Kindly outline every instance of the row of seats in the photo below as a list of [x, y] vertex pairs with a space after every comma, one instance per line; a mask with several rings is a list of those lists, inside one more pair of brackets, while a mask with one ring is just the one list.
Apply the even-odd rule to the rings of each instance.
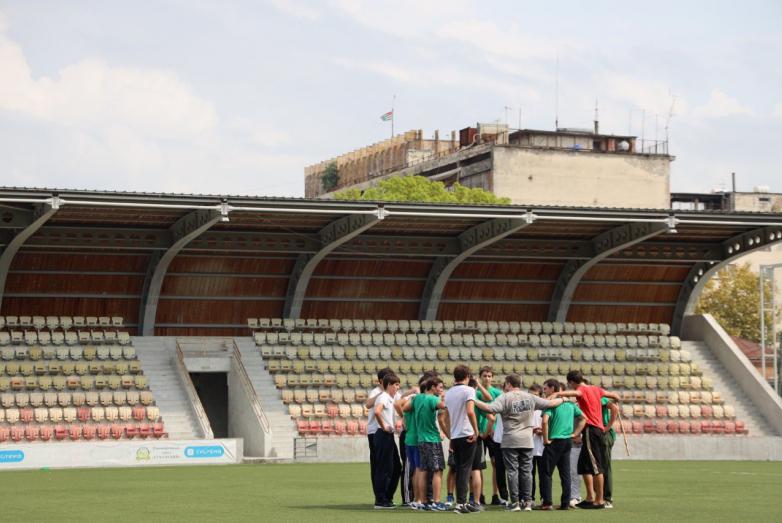
[[77, 316], [71, 317], [45, 316], [0, 316], [0, 329], [7, 327], [12, 330], [18, 327], [25, 329], [29, 328], [33, 328], [37, 331], [47, 328], [53, 331], [60, 327], [67, 332], [71, 327], [82, 328], [86, 327], [91, 328], [123, 328], [123, 317], [85, 317]]
[[0, 332], [0, 345], [34, 345], [38, 344], [45, 345], [75, 345], [80, 344], [103, 343], [127, 345], [130, 344], [130, 335], [124, 331], [80, 330], [63, 332], [57, 331], [50, 332], [46, 331], [24, 331]]
[[[716, 435], [739, 436], [748, 434], [744, 421], [734, 420], [719, 421], [697, 420], [670, 420], [666, 421], [660, 420], [655, 421], [651, 420], [642, 421], [638, 420], [623, 420], [622, 425], [626, 434], [631, 435]], [[621, 430], [617, 425], [615, 431]]]
[[72, 404], [79, 407], [85, 404], [92, 407], [99, 403], [105, 406], [115, 405], [119, 407], [126, 405], [136, 406], [139, 402], [145, 406], [151, 405], [153, 400], [152, 392], [146, 391], [140, 392], [134, 391], [117, 391], [115, 392], [78, 392], [72, 393], [68, 392], [52, 393], [3, 393], [0, 397], [0, 404], [7, 409], [15, 405], [22, 408], [28, 405], [39, 407], [43, 405], [50, 407], [60, 406], [67, 407]]
[[577, 334], [655, 334], [664, 336], [670, 334], [670, 328], [667, 324], [623, 323], [540, 322], [453, 321], [345, 319], [312, 319], [248, 318], [248, 327], [253, 330], [266, 329], [293, 331], [304, 330], [339, 331], [360, 333], [365, 331], [369, 333], [375, 332], [404, 333], [451, 333], [457, 331], [487, 332], [492, 333]]
[[327, 345], [381, 347], [385, 346], [434, 347], [444, 346], [489, 347], [517, 347], [524, 346], [537, 347], [632, 348], [668, 348], [679, 349], [681, 340], [675, 336], [619, 335], [522, 334], [518, 335], [470, 334], [363, 334], [280, 332], [256, 332], [253, 337], [257, 345]]
[[10, 389], [16, 391], [26, 390], [31, 391], [36, 390], [47, 391], [52, 388], [58, 392], [66, 389], [89, 391], [95, 388], [99, 390], [107, 387], [112, 390], [116, 390], [120, 388], [142, 390], [147, 387], [148, 381], [145, 375], [113, 375], [109, 376], [101, 375], [94, 376], [90, 375], [82, 376], [56, 376], [0, 377], [0, 392], [4, 392]]
[[[477, 360], [477, 367], [490, 366], [496, 373], [541, 374], [565, 374], [572, 368], [578, 368], [585, 374], [664, 376], [703, 376], [699, 365], [694, 363], [672, 363], [598, 362], [576, 360], [564, 361], [537, 361], [518, 362], [508, 361], [504, 362]], [[399, 374], [421, 374], [427, 369], [434, 369], [440, 374], [452, 372], [458, 360], [428, 360], [355, 360], [339, 359], [293, 359], [270, 359], [267, 364], [270, 372], [297, 373], [308, 372], [358, 374], [366, 373], [373, 374], [379, 369], [391, 365], [397, 368]]]
[[11, 362], [5, 363], [0, 360], [0, 375], [6, 373], [10, 378], [20, 374], [25, 377], [34, 374], [39, 376], [64, 374], [69, 375], [75, 373], [82, 376], [88, 373], [94, 375], [102, 374], [108, 376], [113, 374], [122, 375], [129, 373], [138, 375], [141, 371], [140, 362], [136, 361], [129, 362], [125, 361], [81, 361], [77, 362], [69, 361], [59, 362], [61, 361]]
[[567, 349], [547, 348], [533, 349], [520, 348], [510, 349], [437, 347], [352, 347], [261, 345], [261, 354], [265, 359], [286, 358], [290, 360], [322, 359], [327, 360], [384, 360], [432, 362], [451, 360], [456, 361], [486, 361], [501, 362], [549, 360], [562, 361], [623, 361], [679, 362], [690, 363], [693, 357], [687, 350], [651, 349]]
[[83, 359], [90, 361], [95, 359], [104, 360], [125, 360], [130, 361], [135, 360], [135, 348], [131, 346], [125, 347], [92, 346], [78, 347], [62, 347], [56, 348], [31, 346], [33, 347], [21, 347], [11, 348], [7, 347], [0, 350], [0, 356], [3, 360], [8, 361], [16, 359], [23, 360], [28, 358], [35, 361], [42, 359], [49, 360], [57, 359], [62, 361], [69, 360], [77, 361]]
[[164, 423], [145, 423], [137, 424], [123, 424], [75, 425], [37, 426], [33, 425], [8, 427], [0, 426], [0, 443], [12, 441], [16, 443], [26, 442], [30, 443], [67, 440], [74, 441], [88, 441], [97, 438], [103, 440], [108, 439], [110, 435], [114, 440], [125, 439], [165, 438]]
[[5, 421], [12, 425], [20, 421], [25, 424], [30, 424], [34, 419], [39, 425], [47, 422], [58, 423], [63, 420], [71, 424], [75, 421], [86, 422], [91, 419], [95, 422], [99, 422], [104, 419], [111, 421], [119, 420], [128, 421], [132, 418], [139, 422], [145, 419], [154, 422], [160, 417], [158, 407], [154, 406], [146, 407], [142, 406], [102, 407], [82, 407], [78, 408], [70, 407], [52, 407], [24, 408], [20, 410], [14, 408], [0, 409], [0, 422]]

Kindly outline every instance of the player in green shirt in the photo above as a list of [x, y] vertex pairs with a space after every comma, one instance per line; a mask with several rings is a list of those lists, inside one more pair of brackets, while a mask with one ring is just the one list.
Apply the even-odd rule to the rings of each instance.
[[[544, 449], [541, 462], [540, 479], [540, 489], [543, 502], [539, 510], [553, 510], [552, 493], [552, 477], [555, 466], [559, 472], [562, 489], [561, 503], [558, 509], [563, 510], [570, 510], [569, 504], [571, 488], [570, 457], [572, 446], [572, 439], [578, 436], [586, 425], [586, 418], [576, 403], [570, 402], [565, 402], [556, 408], [544, 410], [542, 417], [542, 427], [544, 442]], [[561, 390], [561, 385], [555, 378], [544, 381], [543, 388], [544, 397], [548, 397]], [[574, 428], [574, 419], [578, 419], [578, 425]]]
[[429, 476], [430, 471], [433, 475], [432, 484], [434, 510], [446, 510], [440, 500], [440, 495], [442, 483], [442, 472], [446, 466], [442, 446], [442, 440], [436, 410], [444, 408], [444, 403], [439, 399], [443, 389], [443, 383], [440, 378], [434, 377], [428, 379], [421, 384], [422, 393], [415, 396], [401, 408], [405, 416], [414, 413], [408, 425], [408, 436], [412, 422], [415, 423], [415, 433], [417, 441], [419, 461], [414, 478], [414, 493], [416, 506], [424, 510]]
[[[507, 484], [506, 479], [497, 477], [496, 459], [503, 460], [500, 444], [494, 442], [493, 436], [496, 425], [496, 417], [476, 408], [476, 415], [480, 436], [480, 445], [476, 452], [489, 452], [489, 457], [493, 466], [492, 475], [493, 495], [492, 504], [500, 504], [498, 493], [503, 490], [503, 498], [507, 499]], [[493, 369], [487, 365], [480, 369], [476, 399], [486, 403], [490, 403], [503, 393], [492, 385], [494, 377]], [[483, 470], [473, 471], [476, 492], [480, 493], [480, 503], [485, 504], [483, 493]], [[491, 416], [492, 424], [488, 423]]]
[[613, 428], [613, 424], [617, 417], [619, 411], [617, 405], [610, 398], [604, 397], [601, 399], [602, 407], [603, 423], [609, 429], [603, 439], [603, 444], [601, 448], [601, 454], [603, 458], [604, 476], [604, 499], [606, 508], [613, 508], [612, 503], [612, 473], [611, 456], [616, 436]]

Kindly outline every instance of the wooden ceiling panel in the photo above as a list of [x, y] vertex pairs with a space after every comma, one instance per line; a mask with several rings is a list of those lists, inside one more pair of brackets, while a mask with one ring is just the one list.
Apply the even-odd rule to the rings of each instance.
[[567, 321], [572, 322], [608, 322], [615, 323], [619, 322], [626, 323], [661, 323], [670, 324], [672, 320], [674, 311], [674, 307], [617, 306], [577, 305], [572, 305], [568, 312]]
[[120, 274], [96, 275], [79, 275], [48, 273], [10, 273], [6, 281], [5, 293], [14, 294], [28, 293], [75, 294], [93, 294], [126, 295], [137, 296], [141, 294], [144, 279], [144, 275], [124, 275]]
[[229, 300], [159, 300], [156, 324], [226, 324], [230, 325], [246, 323], [247, 318], [282, 318], [284, 301], [251, 301]]
[[486, 282], [451, 281], [446, 285], [442, 298], [454, 300], [462, 299], [481, 300], [516, 301], [536, 301], [549, 300], [554, 290], [555, 282], [547, 283], [516, 283], [500, 282], [494, 283]]
[[135, 272], [145, 272], [149, 259], [149, 254], [117, 254], [99, 255], [62, 252], [55, 255], [37, 252], [20, 252], [15, 255], [11, 265], [11, 270], [69, 271], [81, 271], [85, 272], [100, 271]]
[[364, 319], [368, 318], [375, 319], [406, 319], [410, 320], [418, 318], [419, 307], [418, 303], [380, 303], [368, 301], [364, 302], [322, 302], [304, 301], [301, 318], [309, 318]]
[[2, 304], [2, 311], [4, 315], [55, 316], [109, 316], [116, 316], [123, 317], [125, 323], [137, 324], [140, 299], [134, 299], [68, 298], [50, 297], [43, 298], [35, 297], [22, 298], [4, 297]]
[[482, 263], [478, 261], [470, 261], [467, 263], [463, 263], [457, 266], [451, 277], [456, 278], [509, 279], [520, 279], [549, 280], [556, 281], [561, 271], [564, 264], [556, 262], [548, 264], [516, 263]]
[[498, 321], [546, 321], [548, 310], [548, 305], [518, 305], [496, 304], [482, 304], [442, 303], [438, 312], [437, 320], [465, 320]]
[[414, 299], [421, 300], [426, 282], [421, 280], [411, 280], [393, 279], [373, 280], [369, 279], [355, 280], [313, 279], [309, 283], [305, 300], [316, 297], [339, 298], [356, 298], [369, 300], [377, 298]]
[[598, 264], [587, 271], [583, 279], [585, 281], [591, 280], [606, 281], [638, 281], [661, 282], [681, 282], [685, 280], [690, 269], [689, 267], [670, 267], [660, 266], [656, 267], [648, 266], [636, 266], [613, 264]]
[[245, 274], [277, 274], [287, 276], [291, 274], [296, 259], [253, 258], [247, 257], [238, 258], [214, 256], [216, 257], [192, 256], [176, 256], [169, 267], [168, 272]]
[[573, 301], [578, 302], [624, 302], [675, 303], [680, 290], [680, 285], [675, 283], [670, 285], [632, 285], [610, 284], [597, 284], [581, 283], [577, 287], [573, 296]]
[[356, 261], [355, 259], [343, 260], [332, 258], [327, 258], [318, 265], [314, 273], [316, 275], [354, 276], [419, 277], [427, 277], [431, 266], [430, 262], [416, 262], [401, 260], [385, 260], [372, 258], [366, 260]]
[[188, 296], [211, 296], [228, 297], [233, 296], [284, 297], [288, 284], [288, 278], [263, 278], [194, 276], [167, 276], [164, 280], [161, 295]]

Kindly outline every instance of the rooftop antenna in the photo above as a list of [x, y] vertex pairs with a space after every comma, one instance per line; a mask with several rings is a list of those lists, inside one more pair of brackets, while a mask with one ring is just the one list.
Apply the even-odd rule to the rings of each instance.
[[559, 130], [558, 117], [558, 71], [559, 53], [557, 48], [556, 64], [555, 95], [555, 131]]
[[669, 95], [672, 99], [671, 104], [667, 118], [665, 126], [666, 149], [669, 149], [669, 143], [668, 145], [669, 138], [668, 134], [669, 124], [671, 117], [674, 116], [673, 110], [677, 96], [669, 91]]

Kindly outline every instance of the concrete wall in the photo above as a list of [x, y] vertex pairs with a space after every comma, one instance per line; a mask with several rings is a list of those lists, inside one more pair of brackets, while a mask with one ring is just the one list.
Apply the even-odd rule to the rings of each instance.
[[[612, 453], [613, 460], [742, 460], [765, 461], [782, 461], [782, 437], [756, 437], [698, 436], [628, 436], [628, 444], [631, 456], [627, 455], [621, 435], [619, 434]], [[317, 457], [296, 459], [298, 462], [319, 463], [369, 462], [368, 444], [365, 437], [350, 437], [348, 438], [317, 438]]]
[[511, 198], [514, 204], [524, 204], [669, 209], [670, 189], [670, 164], [672, 157], [622, 153], [552, 150], [498, 145], [493, 148], [493, 192], [499, 196]]
[[229, 421], [228, 432], [230, 438], [242, 438], [244, 442], [244, 452], [246, 456], [257, 457], [267, 456], [271, 441], [266, 441], [267, 435], [261, 422], [255, 414], [250, 398], [235, 368], [231, 366], [228, 375], [229, 398], [228, 403], [229, 413], [228, 417]]
[[705, 342], [721, 364], [738, 384], [741, 389], [754, 403], [758, 411], [768, 422], [781, 437], [782, 435], [782, 400], [756, 371], [753, 365], [711, 315], [691, 315], [685, 318], [681, 339]]

